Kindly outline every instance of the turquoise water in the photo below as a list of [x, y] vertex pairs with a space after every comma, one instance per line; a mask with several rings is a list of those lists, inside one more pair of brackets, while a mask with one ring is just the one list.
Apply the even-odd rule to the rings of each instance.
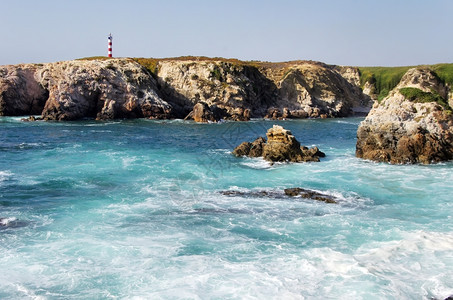
[[[0, 123], [0, 299], [333, 299], [443, 299], [453, 294], [453, 203], [452, 199], [453, 163], [426, 166], [378, 164], [354, 158], [356, 129], [362, 119], [230, 122], [219, 124], [198, 124], [180, 121], [131, 120], [108, 122], [19, 122], [20, 118], [2, 118]], [[328, 155], [320, 163], [276, 164], [272, 166], [260, 159], [236, 158], [230, 153], [240, 142], [262, 136], [275, 123], [291, 130], [302, 145], [316, 145]], [[337, 205], [284, 196], [283, 188], [300, 187], [318, 190], [339, 197]], [[221, 191], [241, 191], [241, 194], [225, 195]]]

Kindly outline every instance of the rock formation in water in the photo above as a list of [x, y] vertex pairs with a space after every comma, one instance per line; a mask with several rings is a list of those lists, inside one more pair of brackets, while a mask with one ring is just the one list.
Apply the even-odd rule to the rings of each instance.
[[284, 194], [277, 190], [268, 191], [264, 190], [252, 191], [246, 191], [230, 190], [220, 191], [219, 193], [226, 196], [235, 197], [260, 197], [275, 198], [275, 199], [287, 197], [297, 197], [319, 201], [327, 203], [337, 204], [339, 199], [337, 197], [330, 195], [326, 193], [320, 192], [313, 190], [296, 187], [297, 188], [290, 188], [284, 189]]
[[319, 162], [321, 157], [325, 157], [325, 154], [316, 147], [309, 149], [306, 147], [302, 147], [291, 132], [278, 125], [275, 125], [266, 132], [267, 142], [262, 136], [253, 142], [243, 142], [232, 151], [235, 156], [262, 157], [266, 160], [272, 162], [308, 162], [310, 161]]
[[217, 121], [223, 119], [246, 121], [253, 117], [284, 118], [329, 117], [342, 117], [351, 115], [354, 111], [365, 110], [370, 107], [372, 102], [368, 96], [363, 93], [356, 83], [354, 69], [338, 68], [315, 62], [300, 61], [284, 63], [241, 62], [236, 60], [214, 59], [162, 59], [157, 62], [154, 74], [132, 59], [118, 59], [80, 60], [43, 64], [29, 64], [0, 66], [0, 115], [40, 115], [47, 120], [74, 120], [84, 118], [111, 119], [120, 118], [185, 118], [203, 122]]
[[334, 197], [330, 195], [312, 190], [300, 188], [288, 188], [284, 190], [286, 196], [298, 197], [297, 196], [308, 199], [311, 199], [328, 203], [332, 203], [334, 204], [338, 203]]
[[433, 71], [423, 68], [412, 68], [404, 75], [400, 82], [381, 103], [376, 103], [366, 118], [360, 125], [357, 132], [357, 140], [356, 153], [357, 157], [381, 162], [400, 163], [428, 163], [444, 161], [453, 159], [453, 113], [451, 108], [448, 104], [448, 89]]

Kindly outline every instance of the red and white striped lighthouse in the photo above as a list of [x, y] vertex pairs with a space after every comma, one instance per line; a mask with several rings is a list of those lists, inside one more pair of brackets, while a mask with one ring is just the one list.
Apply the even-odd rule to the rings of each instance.
[[108, 37], [108, 57], [112, 57], [112, 43], [113, 37], [111, 33], [110, 33]]

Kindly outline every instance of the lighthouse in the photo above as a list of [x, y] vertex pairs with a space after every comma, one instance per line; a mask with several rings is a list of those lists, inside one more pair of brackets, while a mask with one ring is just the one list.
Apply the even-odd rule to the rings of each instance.
[[108, 37], [108, 57], [112, 57], [112, 43], [113, 37], [111, 33], [110, 33]]

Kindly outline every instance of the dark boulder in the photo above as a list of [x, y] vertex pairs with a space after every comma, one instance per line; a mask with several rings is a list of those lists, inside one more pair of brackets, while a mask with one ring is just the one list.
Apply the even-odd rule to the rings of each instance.
[[337, 202], [334, 197], [327, 194], [322, 193], [312, 190], [300, 188], [289, 188], [284, 190], [285, 194], [292, 197], [299, 196], [303, 198], [311, 199], [328, 203], [331, 203], [336, 204]]
[[204, 102], [199, 102], [195, 104], [192, 110], [183, 120], [194, 120], [195, 122], [202, 123], [217, 122], [224, 118], [225, 118], [229, 115], [223, 110], [215, 105], [210, 106]]

